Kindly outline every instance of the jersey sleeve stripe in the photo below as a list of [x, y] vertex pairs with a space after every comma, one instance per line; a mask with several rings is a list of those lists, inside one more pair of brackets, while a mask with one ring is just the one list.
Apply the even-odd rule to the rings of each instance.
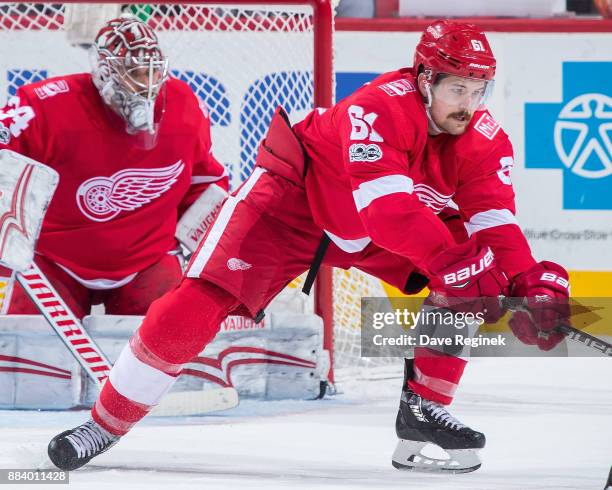
[[483, 212], [477, 213], [471, 217], [471, 218], [465, 225], [468, 235], [470, 236], [477, 232], [498, 226], [513, 224], [518, 225], [518, 221], [509, 209], [492, 209]]
[[370, 181], [364, 182], [357, 189], [353, 191], [353, 198], [357, 207], [357, 211], [360, 211], [367, 207], [375, 200], [384, 196], [396, 193], [405, 193], [412, 194], [414, 189], [413, 180], [405, 175], [388, 175]]
[[336, 246], [342, 250], [347, 253], [354, 253], [361, 252], [371, 241], [370, 237], [365, 237], [357, 239], [344, 239], [335, 235], [328, 230], [324, 230], [327, 235]]

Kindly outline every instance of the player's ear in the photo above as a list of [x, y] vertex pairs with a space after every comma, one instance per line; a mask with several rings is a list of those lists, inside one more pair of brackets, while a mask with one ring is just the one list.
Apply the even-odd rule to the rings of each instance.
[[418, 88], [426, 104], [430, 103], [429, 102], [429, 98], [431, 91], [431, 85], [426, 76], [425, 73], [420, 73], [417, 78], [417, 82]]
[[420, 73], [418, 77], [417, 78], [417, 84], [419, 88], [419, 91], [423, 97], [423, 98], [427, 99], [427, 95], [429, 91], [431, 88], [429, 81], [426, 76], [425, 73]]

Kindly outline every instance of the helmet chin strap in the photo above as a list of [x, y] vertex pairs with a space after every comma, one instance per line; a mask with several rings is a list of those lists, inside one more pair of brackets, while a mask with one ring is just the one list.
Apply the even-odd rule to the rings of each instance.
[[425, 104], [426, 113], [431, 127], [436, 133], [441, 134], [446, 132], [435, 123], [431, 115], [430, 109], [433, 101], [433, 96], [430, 83], [425, 83], [426, 94], [427, 96], [427, 101]]

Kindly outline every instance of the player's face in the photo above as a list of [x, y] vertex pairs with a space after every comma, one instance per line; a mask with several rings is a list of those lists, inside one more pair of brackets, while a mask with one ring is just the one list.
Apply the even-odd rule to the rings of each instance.
[[455, 76], [445, 76], [431, 88], [432, 100], [430, 111], [431, 117], [436, 125], [446, 133], [454, 135], [460, 135], [466, 130], [474, 113], [483, 102], [487, 88], [487, 82]]
[[167, 75], [167, 60], [154, 60], [147, 58], [142, 59], [133, 59], [132, 63], [124, 61], [126, 59], [118, 59], [115, 65], [121, 81], [124, 87], [131, 93], [141, 95], [148, 98], [155, 98]]

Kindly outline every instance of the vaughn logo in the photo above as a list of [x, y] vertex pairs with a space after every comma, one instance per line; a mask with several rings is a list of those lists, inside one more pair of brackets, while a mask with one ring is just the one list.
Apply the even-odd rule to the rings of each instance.
[[377, 161], [381, 159], [383, 155], [381, 148], [375, 144], [363, 144], [352, 144], [349, 148], [349, 158], [350, 162], [373, 162]]
[[493, 261], [494, 256], [491, 249], [487, 247], [487, 251], [485, 254], [479, 261], [454, 273], [447, 274], [443, 276], [444, 283], [454, 288], [460, 289], [466, 287], [469, 283], [469, 279], [476, 276], [488, 268], [489, 268]]
[[217, 203], [211, 212], [199, 223], [197, 227], [191, 230], [189, 237], [194, 243], [198, 244], [200, 240], [214, 221], [219, 211], [223, 205], [225, 201], [220, 201], [222, 202]]
[[93, 221], [102, 222], [111, 220], [121, 212], [129, 212], [149, 203], [163, 194], [171, 188], [184, 168], [184, 164], [180, 160], [174, 164], [166, 167], [154, 169], [127, 169], [117, 172], [110, 177], [95, 177], [87, 180], [78, 187], [76, 198], [78, 207], [85, 216]]

